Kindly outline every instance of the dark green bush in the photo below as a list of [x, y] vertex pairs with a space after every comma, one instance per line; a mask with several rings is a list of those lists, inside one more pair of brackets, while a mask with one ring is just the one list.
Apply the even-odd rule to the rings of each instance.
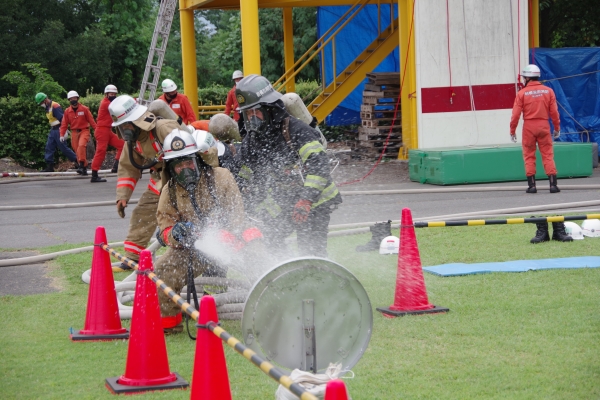
[[[36, 105], [33, 99], [25, 99], [10, 97], [0, 98], [0, 144], [0, 158], [9, 157], [24, 167], [37, 168], [44, 166], [44, 150], [50, 128], [48, 121], [42, 108]], [[94, 94], [80, 98], [80, 102], [89, 107], [95, 119], [96, 118], [99, 104], [104, 95], [98, 94]], [[66, 99], [52, 99], [60, 104], [64, 111], [69, 104]], [[61, 153], [61, 160], [66, 159]]]

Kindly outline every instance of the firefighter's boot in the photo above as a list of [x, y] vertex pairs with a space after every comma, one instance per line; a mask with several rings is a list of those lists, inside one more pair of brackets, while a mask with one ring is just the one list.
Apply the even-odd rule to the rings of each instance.
[[47, 163], [47, 164], [46, 168], [41, 171], [42, 172], [54, 172], [54, 163]]
[[364, 245], [360, 245], [356, 247], [356, 252], [364, 252], [369, 251], [378, 250], [383, 239], [388, 236], [391, 236], [391, 219], [386, 222], [377, 223], [369, 228], [370, 229], [372, 236], [371, 240]]
[[80, 162], [79, 165], [79, 169], [78, 167], [77, 173], [83, 176], [87, 176], [87, 169], [85, 165], [84, 166], [84, 162]]
[[557, 185], [557, 180], [556, 175], [549, 175], [549, 181], [550, 189], [550, 193], [556, 193], [560, 192], [560, 190]]
[[573, 238], [566, 233], [565, 226], [563, 222], [553, 222], [552, 225], [553, 229], [552, 240], [555, 240], [563, 242], [569, 242], [573, 241]]
[[98, 176], [98, 171], [94, 170], [92, 170], [92, 176], [90, 182], [94, 183], [103, 182], [107, 182], [107, 180], [102, 178]]
[[[548, 223], [546, 222], [541, 222], [536, 224], [537, 229], [535, 237], [530, 240], [530, 243], [535, 244], [545, 242], [550, 240], [548, 227]], [[534, 217], [532, 216], [532, 218], [536, 218]]]
[[527, 176], [528, 186], [528, 190], [527, 188], [526, 193], [537, 193], [536, 185], [535, 176]]
[[117, 173], [118, 171], [119, 161], [117, 158], [114, 163], [111, 170], [111, 173]]

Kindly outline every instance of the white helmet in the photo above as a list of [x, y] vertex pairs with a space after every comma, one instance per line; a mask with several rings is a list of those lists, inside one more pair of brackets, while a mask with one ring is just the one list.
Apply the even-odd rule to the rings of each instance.
[[71, 98], [75, 97], [79, 98], [80, 97], [78, 93], [77, 92], [72, 90], [67, 93], [67, 99], [71, 99]]
[[162, 83], [162, 89], [163, 93], [168, 93], [177, 90], [177, 86], [172, 79], [164, 79]]
[[565, 228], [565, 232], [575, 240], [582, 240], [584, 239], [583, 232], [582, 228], [576, 223], [572, 222], [569, 221], [564, 223]]
[[147, 107], [139, 104], [131, 96], [125, 95], [121, 95], [111, 102], [108, 108], [113, 121], [112, 126], [116, 127], [126, 122], [133, 122], [139, 118], [147, 111]]
[[104, 91], [105, 95], [107, 93], [118, 93], [117, 87], [114, 85], [110, 84], [105, 87]]
[[188, 131], [181, 129], [173, 129], [166, 137], [163, 144], [164, 160], [169, 160], [189, 155], [196, 153], [199, 149], [193, 136]]
[[386, 236], [381, 242], [379, 250], [379, 254], [397, 254], [399, 253], [399, 249], [400, 241], [398, 237], [392, 236]]
[[238, 78], [243, 78], [244, 76], [242, 71], [238, 70], [237, 70], [233, 72], [232, 76], [232, 80], [234, 80]]
[[598, 219], [590, 219], [588, 220], [584, 220], [581, 225], [583, 234], [584, 235], [588, 237], [600, 237], [600, 220]]
[[524, 67], [524, 68], [521, 75], [524, 77], [540, 77], [541, 73], [539, 67], [533, 64], [531, 64]]
[[195, 130], [192, 134], [198, 148], [198, 152], [204, 153], [208, 152], [210, 148], [216, 146], [216, 142], [212, 134], [206, 131], [202, 130]]

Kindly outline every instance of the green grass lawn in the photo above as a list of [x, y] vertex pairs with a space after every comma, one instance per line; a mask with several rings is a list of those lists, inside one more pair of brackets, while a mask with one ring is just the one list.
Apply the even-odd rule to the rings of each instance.
[[[374, 307], [389, 306], [393, 301], [397, 264], [396, 255], [382, 256], [376, 252], [356, 253], [354, 247], [369, 240], [367, 235], [330, 238], [330, 257], [354, 273], [367, 290], [374, 310], [374, 325], [371, 341], [363, 357], [353, 369], [356, 377], [345, 381], [354, 399], [600, 399], [600, 268], [512, 273], [497, 273], [446, 278], [424, 273], [430, 303], [450, 308], [447, 314], [412, 316], [390, 319], [382, 317]], [[42, 295], [0, 297], [0, 313], [3, 317], [0, 332], [0, 399], [114, 399], [104, 385], [104, 378], [124, 374], [128, 342], [73, 343], [68, 338], [70, 328], [83, 329], [88, 288], [80, 279], [82, 271], [91, 267], [91, 252], [57, 258], [51, 273], [63, 290]], [[528, 244], [535, 231], [534, 225], [518, 225], [417, 229], [417, 235], [423, 266], [454, 262], [476, 262], [600, 255], [600, 239], [589, 238], [571, 243], [552, 242], [535, 245]], [[225, 346], [233, 399], [273, 399], [277, 384], [241, 356]], [[184, 334], [166, 337], [171, 370], [191, 381], [195, 344]], [[146, 393], [138, 396], [150, 399], [188, 399], [190, 390]], [[240, 340], [241, 336], [239, 321], [223, 321], [222, 326]], [[121, 281], [127, 274], [117, 274], [116, 279]], [[56, 246], [43, 251], [57, 251]]]

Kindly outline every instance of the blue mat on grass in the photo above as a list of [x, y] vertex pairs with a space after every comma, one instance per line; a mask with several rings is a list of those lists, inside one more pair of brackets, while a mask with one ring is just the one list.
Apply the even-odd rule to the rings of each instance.
[[589, 256], [585, 257], [555, 258], [549, 259], [527, 260], [519, 260], [503, 262], [481, 263], [472, 264], [458, 263], [446, 264], [428, 267], [424, 267], [423, 270], [439, 276], [456, 276], [472, 274], [480, 274], [494, 272], [525, 272], [531, 270], [558, 269], [585, 268], [595, 268], [600, 267], [600, 257], [594, 256]]

